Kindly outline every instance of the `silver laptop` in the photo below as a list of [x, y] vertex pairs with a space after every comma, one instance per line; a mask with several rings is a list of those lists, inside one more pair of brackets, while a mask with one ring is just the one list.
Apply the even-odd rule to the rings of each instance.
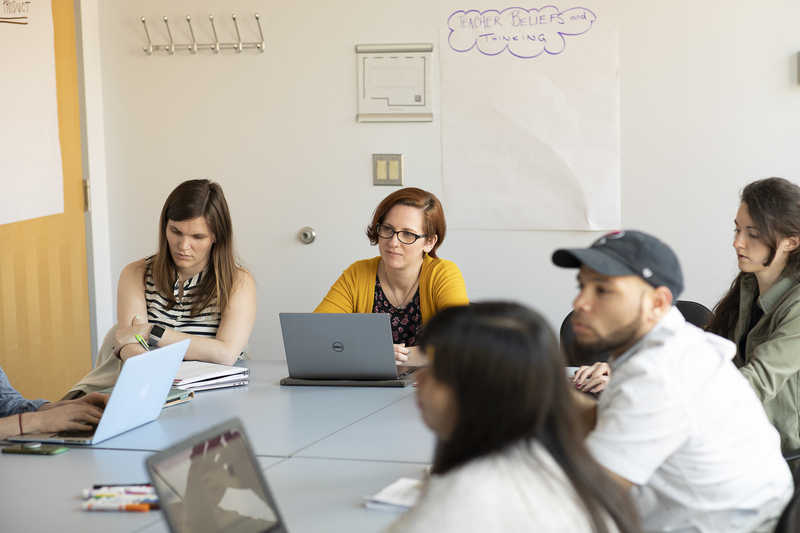
[[95, 444], [147, 423], [158, 418], [190, 342], [189, 339], [136, 356], [126, 360], [98, 425], [92, 431], [68, 431], [51, 433], [15, 435], [6, 440], [17, 442], [36, 442], [87, 445]]
[[223, 531], [285, 533], [286, 530], [276, 504], [254, 455], [241, 422], [236, 418], [188, 439], [146, 459], [147, 469], [172, 533], [214, 533]]
[[413, 381], [408, 377], [415, 368], [396, 366], [389, 314], [381, 313], [355, 313], [351, 314], [329, 313], [279, 313], [288, 368], [290, 377], [280, 383], [289, 385], [310, 384], [299, 380], [317, 380], [316, 384], [333, 385], [364, 385], [406, 386]]

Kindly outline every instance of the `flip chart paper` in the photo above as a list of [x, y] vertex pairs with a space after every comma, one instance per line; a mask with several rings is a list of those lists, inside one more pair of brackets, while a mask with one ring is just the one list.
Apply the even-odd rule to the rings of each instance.
[[455, 229], [540, 230], [599, 230], [620, 228], [620, 166], [618, 32], [618, 5], [616, 0], [588, 1], [578, 4], [557, 4], [523, 8], [490, 0], [470, 9], [460, 9], [457, 2], [448, 2], [449, 9], [441, 15], [440, 37], [443, 180], [448, 226]]
[[50, 0], [11, 1], [3, 0], [0, 4], [0, 107], [0, 225], [64, 212], [63, 179], [59, 137], [52, 11]]

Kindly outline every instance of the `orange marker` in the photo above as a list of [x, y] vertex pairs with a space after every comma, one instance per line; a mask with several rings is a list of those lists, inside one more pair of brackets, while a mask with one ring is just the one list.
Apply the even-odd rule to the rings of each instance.
[[99, 500], [101, 501], [91, 501], [83, 502], [82, 506], [83, 510], [90, 511], [112, 511], [135, 512], [148, 512], [150, 509], [150, 504], [145, 504], [115, 503]]

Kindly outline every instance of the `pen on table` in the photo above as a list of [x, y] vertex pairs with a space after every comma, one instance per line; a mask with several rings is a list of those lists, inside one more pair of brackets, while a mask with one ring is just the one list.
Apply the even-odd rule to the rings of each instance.
[[153, 485], [150, 483], [137, 483], [132, 484], [97, 484], [93, 485], [92, 489], [95, 490], [101, 489], [120, 488], [134, 488], [138, 489], [141, 488], [145, 488], [152, 489]]
[[84, 498], [98, 497], [140, 496], [155, 496], [156, 492], [153, 488], [141, 487], [143, 488], [125, 487], [106, 487], [99, 489], [84, 489], [82, 492]]
[[149, 345], [145, 341], [141, 335], [137, 334], [136, 333], [135, 338], [145, 350], [149, 352], [150, 350]]
[[113, 500], [121, 500], [125, 499], [130, 500], [137, 500], [132, 503], [149, 503], [158, 501], [158, 495], [153, 492], [109, 492], [96, 490], [92, 490], [87, 495], [87, 491], [83, 491], [83, 499], [87, 500], [91, 499], [96, 500], [100, 499]]

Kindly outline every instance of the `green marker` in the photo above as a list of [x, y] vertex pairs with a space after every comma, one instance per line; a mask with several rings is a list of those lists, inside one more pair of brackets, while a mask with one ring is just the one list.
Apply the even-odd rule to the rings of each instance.
[[149, 345], [145, 341], [141, 335], [137, 334], [135, 334], [135, 338], [141, 345], [145, 350], [149, 352], [150, 350]]

